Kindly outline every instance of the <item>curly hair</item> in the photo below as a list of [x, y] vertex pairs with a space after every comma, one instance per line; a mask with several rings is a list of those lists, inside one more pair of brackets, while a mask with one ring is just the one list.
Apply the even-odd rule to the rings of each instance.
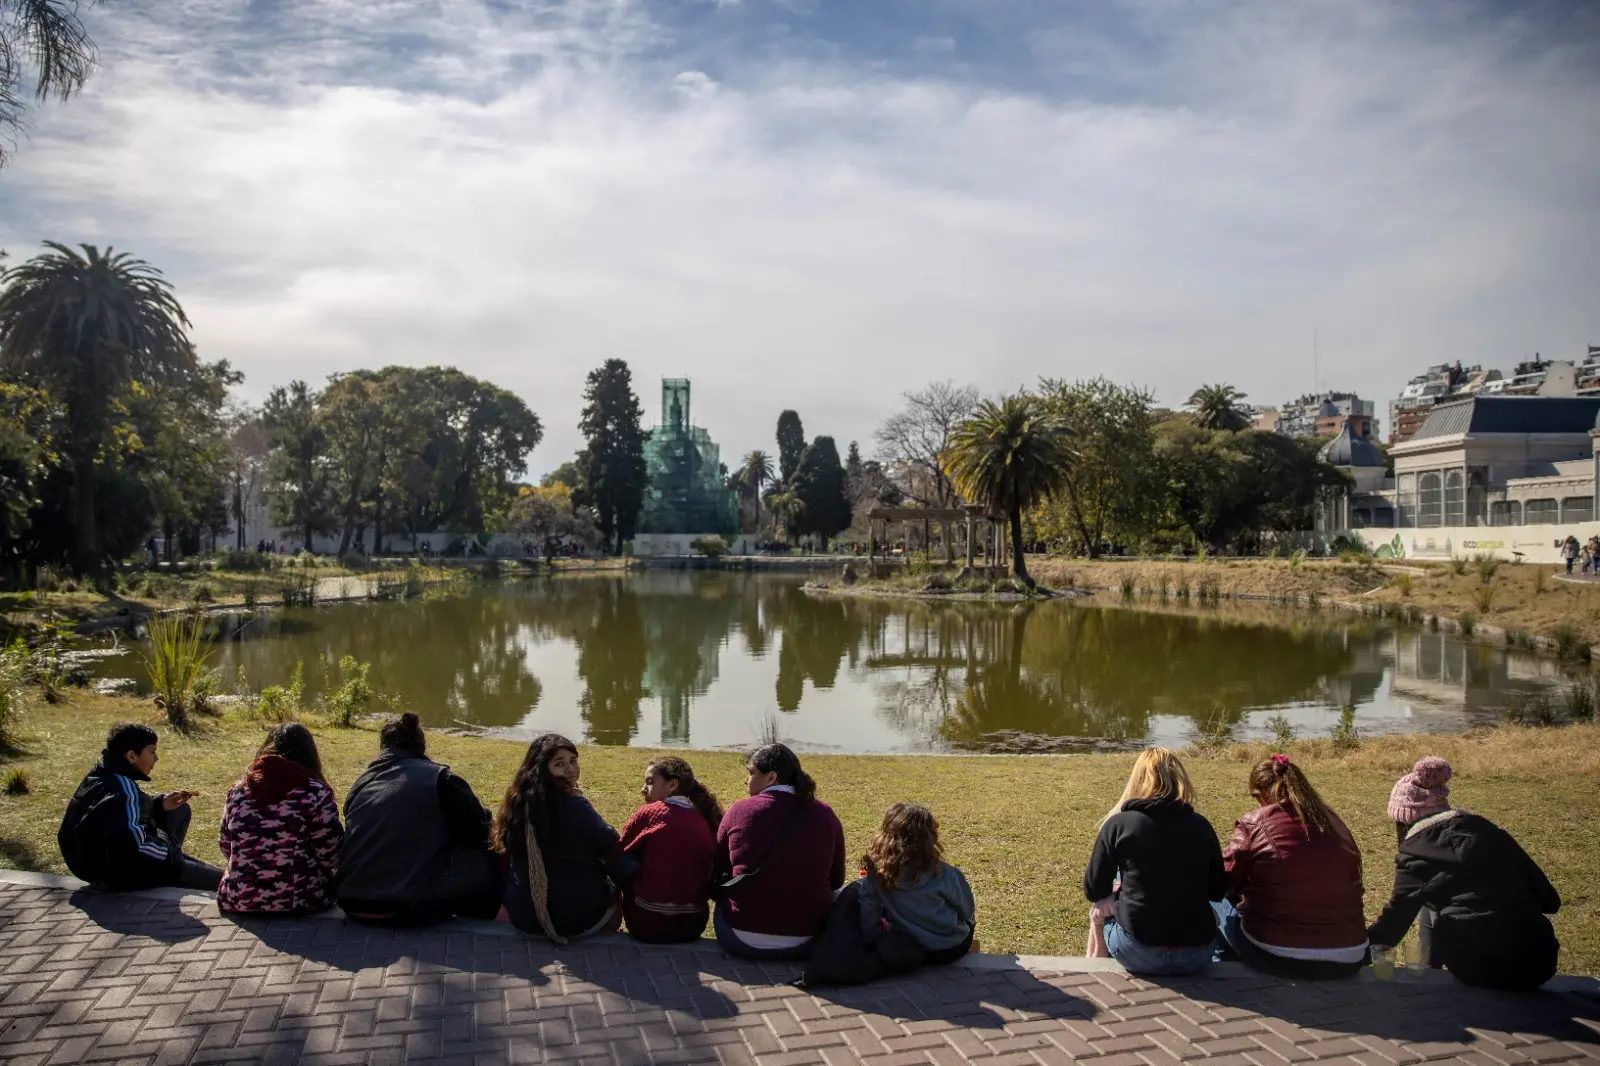
[[663, 779], [674, 781], [678, 784], [677, 794], [690, 801], [715, 834], [719, 829], [724, 813], [723, 809], [715, 795], [696, 779], [690, 765], [680, 757], [668, 756], [654, 760], [648, 764], [647, 770], [653, 769]]
[[929, 810], [917, 804], [897, 803], [888, 808], [878, 832], [869, 844], [861, 861], [862, 870], [886, 887], [906, 886], [936, 872], [943, 860], [937, 819]]

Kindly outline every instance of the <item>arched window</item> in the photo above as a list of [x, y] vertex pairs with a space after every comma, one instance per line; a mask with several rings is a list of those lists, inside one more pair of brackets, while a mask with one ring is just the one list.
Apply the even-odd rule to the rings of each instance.
[[1395, 511], [1392, 507], [1380, 506], [1374, 509], [1373, 518], [1373, 526], [1380, 528], [1393, 528], [1395, 523]]
[[1420, 474], [1418, 481], [1419, 509], [1418, 525], [1423, 528], [1441, 526], [1443, 515], [1442, 484], [1441, 475], [1436, 472]]
[[1491, 525], [1498, 526], [1517, 526], [1522, 524], [1522, 505], [1520, 501], [1497, 501], [1492, 504], [1490, 513]]
[[1594, 511], [1594, 496], [1582, 496], [1580, 497], [1567, 497], [1561, 501], [1561, 521], [1565, 523], [1593, 521]]
[[1559, 506], [1557, 500], [1553, 499], [1528, 500], [1524, 505], [1524, 524], [1529, 525], [1553, 525], [1559, 523]]
[[1465, 480], [1463, 472], [1458, 470], [1447, 471], [1444, 477], [1444, 525], [1451, 527], [1465, 525]]

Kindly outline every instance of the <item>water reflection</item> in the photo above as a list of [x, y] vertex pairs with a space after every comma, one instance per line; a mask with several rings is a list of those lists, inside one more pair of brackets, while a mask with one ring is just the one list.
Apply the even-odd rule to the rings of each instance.
[[[1273, 615], [1257, 610], [1138, 610], [1092, 602], [1002, 606], [818, 597], [805, 593], [794, 579], [685, 571], [655, 571], [637, 575], [536, 581], [483, 588], [463, 597], [427, 602], [346, 605], [217, 622], [218, 664], [230, 682], [242, 666], [251, 688], [286, 682], [297, 660], [307, 663], [307, 689], [319, 692], [322, 666], [348, 654], [373, 664], [372, 679], [438, 725], [460, 721], [529, 733], [553, 728], [605, 745], [744, 746], [775, 711], [791, 740], [806, 747], [861, 751], [981, 749], [1028, 739], [1030, 746], [1071, 747], [1110, 742], [1185, 741], [1204, 723], [1234, 723], [1244, 735], [1281, 710], [1305, 728], [1328, 724], [1348, 704], [1369, 730], [1460, 727], [1503, 706], [1507, 697], [1560, 683], [1549, 664], [1434, 634], [1338, 616]], [[119, 668], [137, 674], [133, 657], [123, 657]]]

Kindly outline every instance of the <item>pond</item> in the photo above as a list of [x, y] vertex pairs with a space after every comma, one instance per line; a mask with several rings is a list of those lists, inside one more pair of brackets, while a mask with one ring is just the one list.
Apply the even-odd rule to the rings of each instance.
[[[1432, 632], [1334, 612], [1298, 613], [1234, 606], [1184, 611], [1088, 600], [1002, 605], [808, 595], [795, 576], [656, 570], [627, 575], [550, 578], [478, 586], [459, 596], [406, 602], [331, 604], [314, 609], [212, 617], [217, 643], [213, 662], [230, 686], [242, 671], [249, 689], [287, 683], [296, 663], [304, 663], [307, 691], [319, 692], [323, 665], [347, 655], [372, 664], [371, 679], [433, 724], [489, 727], [522, 737], [553, 730], [597, 744], [740, 748], [774, 732], [803, 750], [851, 752], [1074, 750], [1192, 741], [1201, 730], [1227, 724], [1235, 737], [1270, 735], [1267, 719], [1282, 713], [1302, 737], [1326, 736], [1348, 706], [1362, 732], [1453, 730], [1497, 716], [1508, 701], [1558, 692], [1561, 676], [1553, 663]], [[107, 659], [101, 673], [145, 681], [136, 654]]]

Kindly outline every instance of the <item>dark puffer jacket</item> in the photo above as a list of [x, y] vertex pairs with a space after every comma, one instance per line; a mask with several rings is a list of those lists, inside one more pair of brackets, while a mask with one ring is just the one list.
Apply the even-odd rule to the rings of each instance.
[[1509, 833], [1481, 816], [1455, 809], [1423, 820], [1411, 827], [1397, 854], [1394, 893], [1367, 934], [1372, 944], [1390, 946], [1400, 942], [1424, 905], [1438, 912], [1432, 935], [1431, 963], [1444, 966], [1463, 983], [1504, 989], [1537, 987], [1555, 974], [1559, 944], [1547, 915], [1559, 911], [1560, 897], [1541, 869]]
[[1258, 943], [1281, 947], [1313, 949], [1355, 947], [1365, 942], [1361, 853], [1343, 822], [1333, 815], [1333, 832], [1307, 831], [1288, 809], [1278, 804], [1257, 808], [1237, 820], [1234, 834], [1223, 854], [1228, 880], [1227, 897], [1237, 905], [1246, 934]]

